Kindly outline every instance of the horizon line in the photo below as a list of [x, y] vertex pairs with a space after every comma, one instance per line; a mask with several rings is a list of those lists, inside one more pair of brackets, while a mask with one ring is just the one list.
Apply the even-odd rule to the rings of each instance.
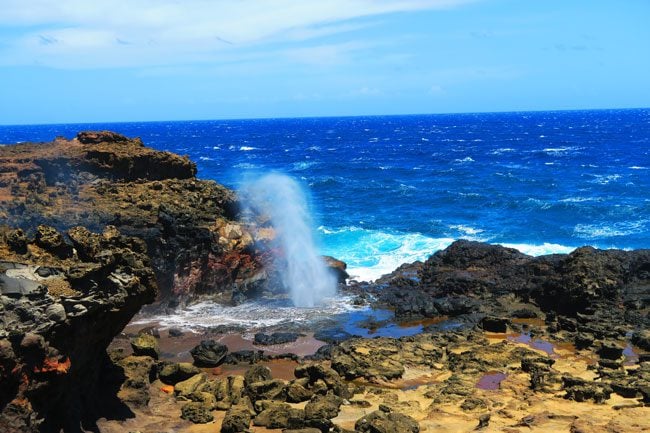
[[650, 106], [646, 107], [602, 108], [582, 108], [534, 110], [510, 110], [457, 112], [415, 113], [375, 114], [337, 115], [324, 115], [320, 116], [314, 115], [270, 117], [265, 116], [257, 117], [231, 117], [199, 119], [151, 120], [128, 120], [80, 122], [33, 123], [26, 123], [8, 124], [0, 123], [0, 127], [48, 126], [71, 125], [92, 125], [115, 124], [144, 123], [163, 123], [186, 122], [240, 121], [265, 120], [319, 119], [352, 118], [393, 117], [428, 116], [466, 115], [487, 114], [508, 114], [531, 113], [577, 112], [584, 111], [619, 111], [650, 110]]

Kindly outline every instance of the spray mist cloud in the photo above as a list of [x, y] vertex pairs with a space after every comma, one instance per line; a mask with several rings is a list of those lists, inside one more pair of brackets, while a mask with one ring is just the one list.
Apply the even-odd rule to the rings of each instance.
[[289, 176], [277, 173], [270, 173], [245, 184], [243, 192], [248, 204], [254, 211], [268, 215], [276, 232], [277, 246], [281, 252], [276, 258], [276, 264], [280, 269], [283, 284], [290, 294], [295, 306], [302, 307], [312, 307], [317, 305], [325, 298], [334, 296], [336, 291], [336, 278], [328, 269], [318, 252], [313, 230], [313, 226], [305, 194], [299, 184]]

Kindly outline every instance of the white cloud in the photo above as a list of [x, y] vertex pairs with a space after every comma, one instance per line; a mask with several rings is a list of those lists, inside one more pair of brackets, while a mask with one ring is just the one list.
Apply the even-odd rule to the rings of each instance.
[[[65, 68], [179, 65], [196, 62], [219, 62], [230, 53], [257, 49], [272, 42], [294, 43], [357, 30], [368, 24], [357, 20], [391, 13], [450, 8], [477, 0], [205, 0], [0, 0], [0, 24], [10, 30], [4, 34], [14, 34], [6, 39], [0, 53], [0, 64], [37, 64]], [[335, 62], [332, 51], [320, 52]], [[295, 58], [301, 62], [301, 54]]]

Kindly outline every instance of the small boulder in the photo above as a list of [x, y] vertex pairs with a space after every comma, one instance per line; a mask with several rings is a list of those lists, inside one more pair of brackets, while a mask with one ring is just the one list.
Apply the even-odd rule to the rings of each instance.
[[194, 360], [194, 362], [197, 366], [214, 367], [222, 363], [228, 351], [227, 345], [212, 340], [204, 340], [190, 351], [190, 353]]
[[136, 407], [143, 407], [147, 405], [150, 399], [149, 388], [152, 377], [154, 377], [154, 366], [155, 362], [151, 357], [143, 356], [127, 356], [116, 363], [123, 369], [126, 379], [123, 383], [117, 395], [119, 399]]
[[338, 415], [340, 407], [343, 401], [341, 398], [331, 394], [314, 396], [314, 398], [305, 405], [305, 419], [309, 420], [322, 419], [330, 419], [334, 418]]
[[271, 370], [267, 367], [262, 365], [254, 365], [245, 372], [244, 379], [246, 384], [252, 384], [257, 382], [261, 382], [271, 380], [272, 378]]
[[601, 346], [598, 350], [598, 355], [602, 358], [610, 360], [617, 360], [621, 358], [623, 354], [624, 347], [617, 343], [613, 341], [603, 341]]
[[153, 335], [147, 334], [139, 334], [131, 340], [131, 345], [133, 352], [135, 356], [149, 356], [157, 360], [160, 354], [158, 341]]
[[270, 429], [287, 428], [300, 428], [304, 426], [304, 410], [293, 408], [285, 403], [279, 403], [277, 404], [272, 404], [258, 414], [253, 421], [253, 424], [257, 426], [262, 426]]
[[174, 387], [174, 391], [176, 395], [181, 396], [188, 398], [199, 386], [207, 380], [207, 377], [205, 373], [201, 373], [193, 376], [186, 380], [177, 383]]
[[210, 422], [214, 420], [214, 418], [210, 411], [206, 406], [201, 403], [197, 402], [190, 402], [185, 404], [181, 408], [181, 418], [192, 422], [196, 424], [204, 424]]
[[170, 385], [174, 385], [180, 382], [188, 379], [201, 372], [199, 369], [190, 363], [183, 362], [185, 363], [168, 363], [163, 366], [159, 373], [159, 379], [164, 383]]
[[49, 305], [45, 311], [45, 314], [49, 320], [57, 323], [65, 321], [67, 316], [66, 315], [65, 309], [63, 305], [59, 303], [56, 303]]
[[286, 392], [285, 390], [286, 384], [285, 380], [275, 379], [255, 382], [247, 385], [246, 389], [252, 401], [263, 400], [277, 400], [286, 401]]
[[12, 229], [7, 232], [6, 236], [6, 240], [7, 244], [11, 250], [19, 254], [26, 254], [28, 250], [27, 245], [27, 238], [24, 233], [21, 229]]
[[487, 332], [502, 333], [506, 333], [510, 322], [509, 319], [497, 317], [488, 316], [483, 318], [481, 322], [481, 326], [483, 330]]
[[309, 390], [300, 384], [293, 382], [286, 388], [286, 398], [287, 402], [294, 403], [298, 403], [309, 400], [312, 396], [313, 392]]
[[221, 433], [239, 433], [248, 431], [251, 421], [251, 414], [249, 408], [243, 405], [233, 405], [226, 413], [222, 423]]
[[52, 227], [44, 225], [40, 225], [37, 227], [35, 239], [37, 245], [52, 254], [62, 259], [68, 258], [72, 257], [73, 250], [71, 246], [65, 243], [65, 241], [62, 235]]
[[645, 329], [635, 332], [632, 336], [631, 340], [633, 344], [644, 350], [650, 351], [650, 330]]
[[363, 433], [419, 433], [420, 429], [416, 420], [409, 416], [400, 413], [392, 412], [388, 412], [384, 410], [378, 410], [366, 415], [358, 420], [355, 424], [355, 431]]
[[295, 342], [301, 334], [293, 332], [276, 332], [272, 334], [256, 333], [254, 337], [254, 345], [272, 345], [283, 344], [291, 342]]

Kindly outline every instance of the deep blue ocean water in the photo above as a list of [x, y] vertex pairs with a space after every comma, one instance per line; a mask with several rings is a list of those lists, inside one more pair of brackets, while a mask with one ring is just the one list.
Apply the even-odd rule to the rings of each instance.
[[288, 119], [199, 121], [13, 126], [0, 126], [0, 142], [49, 141], [59, 135], [71, 138], [80, 130], [108, 129], [130, 136], [140, 136], [147, 146], [189, 155], [199, 166], [199, 177], [213, 179], [236, 189], [247, 174], [279, 170], [298, 179], [311, 194], [314, 217], [324, 252], [347, 261], [353, 274], [363, 279], [373, 279], [407, 261], [422, 259], [456, 239], [466, 238], [510, 245], [530, 254], [566, 252], [584, 244], [605, 248], [650, 248], [650, 109], [613, 110]]

